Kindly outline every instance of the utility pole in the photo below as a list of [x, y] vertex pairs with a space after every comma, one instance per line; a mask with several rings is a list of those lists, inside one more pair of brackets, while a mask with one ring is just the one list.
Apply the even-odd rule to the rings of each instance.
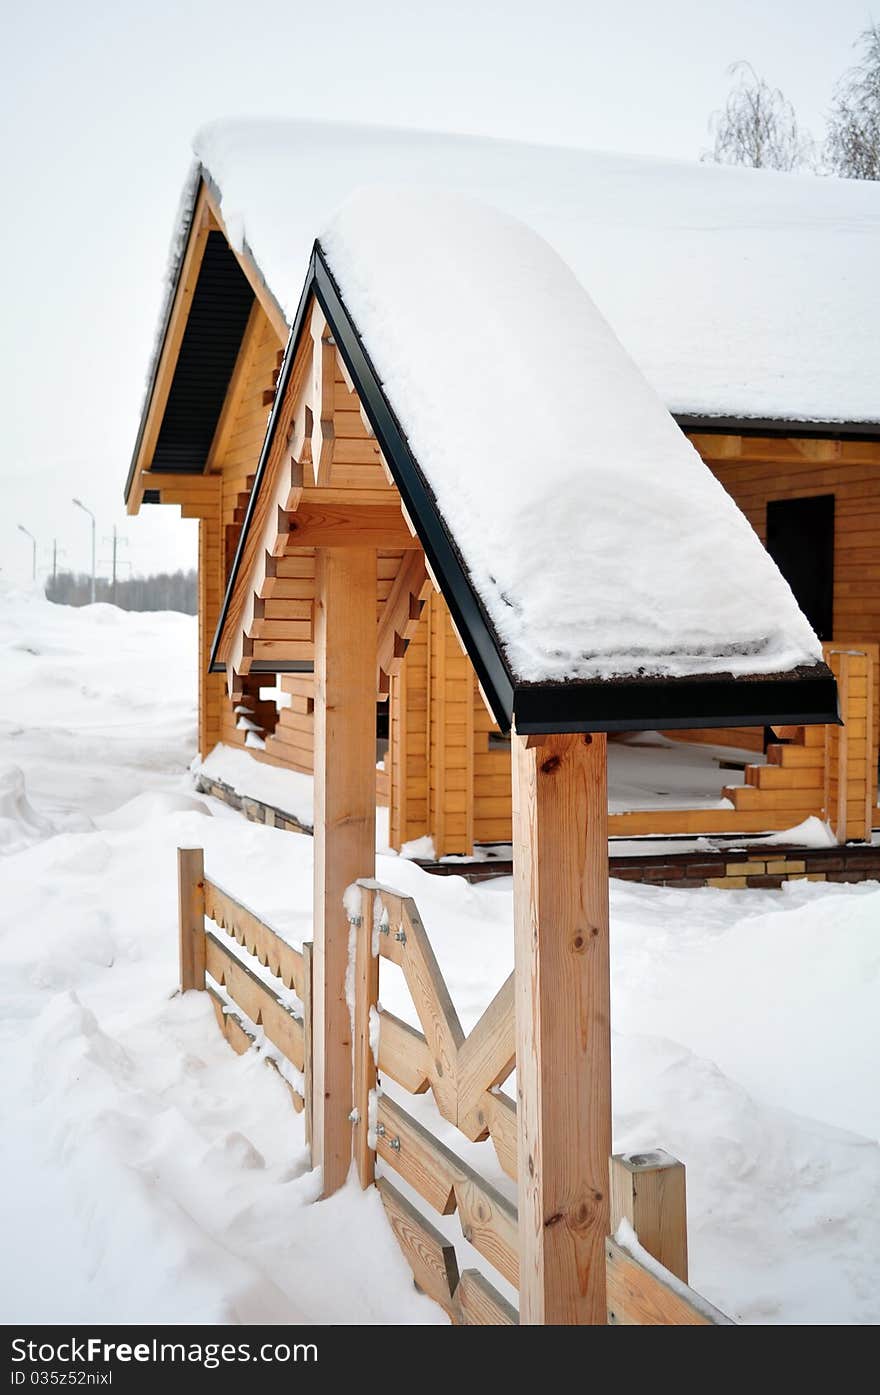
[[34, 535], [26, 528], [22, 524], [17, 524], [18, 530], [22, 532], [31, 539], [32, 545], [32, 580], [36, 581], [37, 567], [37, 541]]
[[[118, 566], [123, 565], [131, 566], [130, 562], [118, 558], [118, 545], [128, 545], [128, 538], [118, 536], [117, 528], [114, 524], [112, 538], [104, 538], [103, 541], [111, 543], [112, 549], [111, 573], [112, 579], [111, 588], [111, 598], [112, 604], [116, 605], [117, 572]], [[103, 561], [101, 565], [107, 565]]]
[[96, 562], [95, 529], [96, 525], [95, 516], [92, 511], [77, 498], [73, 498], [72, 503], [88, 514], [91, 520], [91, 580], [90, 599], [92, 604], [95, 604], [96, 592]]

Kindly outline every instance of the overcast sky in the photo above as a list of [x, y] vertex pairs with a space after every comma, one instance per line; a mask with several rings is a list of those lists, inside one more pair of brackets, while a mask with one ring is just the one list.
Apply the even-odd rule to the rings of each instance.
[[40, 569], [48, 567], [55, 536], [65, 565], [88, 569], [89, 521], [69, 503], [76, 493], [98, 514], [99, 562], [114, 523], [128, 539], [126, 554], [137, 572], [194, 564], [196, 523], [180, 521], [176, 509], [147, 509], [135, 520], [125, 516], [121, 493], [133, 445], [161, 295], [168, 244], [195, 129], [219, 115], [284, 115], [418, 126], [697, 160], [708, 142], [707, 117], [727, 96], [729, 63], [744, 57], [792, 100], [803, 123], [820, 136], [835, 79], [853, 61], [853, 42], [872, 16], [864, 0], [729, 0], [714, 6], [702, 0], [603, 0], [403, 0], [337, 0], [329, 7], [299, 0], [150, 0], [149, 4], [50, 1], [6, 8], [0, 69], [2, 239], [2, 471], [4, 505], [0, 519], [0, 576], [23, 579], [30, 574], [30, 543], [15, 527], [21, 522], [38, 536]]

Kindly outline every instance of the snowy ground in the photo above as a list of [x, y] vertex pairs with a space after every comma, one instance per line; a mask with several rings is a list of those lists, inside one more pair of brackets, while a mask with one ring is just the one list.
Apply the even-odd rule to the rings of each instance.
[[[0, 1035], [5, 1061], [0, 1191], [7, 1259], [0, 1284], [3, 1320], [436, 1322], [443, 1316], [414, 1290], [374, 1195], [350, 1190], [317, 1205], [302, 1138], [282, 1085], [254, 1053], [238, 1059], [222, 1041], [204, 995], [176, 996], [175, 848], [204, 845], [208, 869], [297, 943], [309, 933], [311, 840], [246, 822], [224, 806], [194, 794], [188, 765], [194, 742], [194, 620], [178, 616], [129, 616], [101, 606], [75, 612], [0, 590], [0, 925]], [[688, 1164], [692, 1283], [731, 1315], [750, 1322], [876, 1322], [880, 1317], [880, 1106], [874, 1081], [880, 980], [880, 887], [793, 883], [779, 892], [678, 891], [615, 882], [612, 893], [616, 1148], [666, 1147]], [[512, 964], [509, 880], [472, 887], [457, 878], [431, 878], [409, 861], [381, 857], [379, 878], [415, 895], [467, 1031]], [[395, 1011], [411, 1016], [392, 966], [383, 966], [382, 1000]], [[489, 1146], [475, 1145], [484, 1171], [494, 1176]]]

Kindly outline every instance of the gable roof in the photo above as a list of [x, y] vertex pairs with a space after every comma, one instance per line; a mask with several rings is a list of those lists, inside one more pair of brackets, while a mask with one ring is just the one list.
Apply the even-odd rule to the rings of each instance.
[[756, 535], [665, 410], [572, 273], [545, 242], [522, 224], [460, 197], [381, 190], [362, 191], [335, 217], [313, 253], [212, 655], [215, 660], [310, 298], [319, 302], [500, 726], [538, 731], [835, 719], [834, 688], [813, 633]]
[[472, 195], [525, 221], [554, 247], [595, 302], [665, 405], [685, 424], [710, 418], [874, 427], [880, 422], [880, 283], [874, 271], [880, 229], [880, 188], [877, 184], [623, 156], [432, 133], [298, 121], [225, 121], [209, 126], [197, 137], [196, 152], [217, 195], [227, 229], [239, 250], [245, 246], [292, 324], [314, 235], [349, 194], [363, 184], [423, 185]]

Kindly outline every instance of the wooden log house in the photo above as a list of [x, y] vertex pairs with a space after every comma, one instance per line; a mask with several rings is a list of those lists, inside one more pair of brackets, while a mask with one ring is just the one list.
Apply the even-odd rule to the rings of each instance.
[[[307, 985], [305, 960], [208, 879], [197, 855], [181, 854], [181, 986], [244, 994], [238, 962], [204, 920], [226, 927], [284, 981], [300, 985], [303, 1020], [272, 1026], [304, 1067], [303, 1105], [326, 1196], [344, 1184], [354, 1157], [361, 1183], [376, 1186], [418, 1282], [459, 1322], [596, 1325], [611, 1321], [701, 1321], [686, 1291], [661, 1286], [665, 1315], [647, 1317], [659, 1290], [612, 1230], [607, 738], [621, 729], [788, 726], [811, 730], [837, 722], [837, 685], [816, 638], [770, 558], [558, 255], [527, 227], [463, 197], [364, 189], [326, 229], [312, 251], [209, 657], [235, 700], [263, 672], [314, 672], [314, 937]], [[466, 1038], [413, 902], [375, 881], [375, 714], [377, 694], [404, 671], [428, 598], [428, 672], [439, 683], [464, 654], [493, 725], [510, 739], [514, 854], [514, 972]], [[438, 1112], [474, 1142], [490, 1139], [518, 1194], [515, 1206], [375, 1085], [380, 1071], [414, 1094], [430, 1088]], [[576, 469], [566, 456], [564, 418], [546, 422], [540, 471], [516, 421], [516, 403], [532, 388], [540, 399], [582, 391], [594, 434]], [[457, 1209], [466, 1238], [518, 1293], [518, 1311], [476, 1270], [459, 1275], [452, 1248], [389, 1179], [391, 1171], [443, 1215]], [[399, 966], [418, 1009], [421, 1033], [378, 1008], [381, 958]], [[265, 610], [279, 582], [309, 580], [307, 615]], [[637, 1218], [633, 1162], [614, 1169], [615, 1212]], [[461, 319], [454, 287], [466, 277], [465, 301], [485, 330], [457, 354]], [[454, 408], [476, 381], [501, 418], [480, 411], [454, 423]], [[638, 488], [650, 495], [654, 467], [663, 473], [662, 507], [619, 508]], [[571, 546], [549, 551], [560, 522], [556, 509], [540, 510], [547, 491], [569, 521]], [[679, 1225], [664, 1262], [686, 1276], [685, 1238]], [[669, 1195], [683, 1221], [683, 1180], [666, 1161]], [[449, 712], [456, 699], [445, 694], [447, 724], [475, 732], [473, 713]], [[522, 287], [495, 313], [509, 268], [523, 275]], [[516, 1066], [517, 1099], [498, 1092]], [[696, 524], [682, 537], [679, 516], [687, 506]], [[609, 625], [607, 610], [622, 587], [625, 600]], [[358, 460], [339, 441], [366, 442]], [[713, 602], [693, 598], [704, 580]], [[545, 353], [545, 328], [559, 356]], [[636, 1219], [647, 1240], [650, 1216]]]
[[[210, 650], [247, 518], [264, 528], [266, 503], [254, 489], [291, 325], [298, 323], [301, 270], [320, 220], [369, 170], [379, 179], [406, 180], [416, 167], [443, 187], [476, 189], [546, 232], [592, 291], [714, 475], [738, 504], [787, 577], [840, 682], [844, 732], [792, 723], [778, 735], [736, 721], [697, 731], [656, 713], [656, 727], [677, 740], [713, 741], [755, 756], [740, 787], [717, 789], [729, 807], [636, 810], [611, 814], [610, 834], [752, 834], [791, 827], [813, 813], [827, 820], [838, 841], [865, 839], [877, 823], [878, 669], [880, 626], [880, 402], [878, 398], [877, 291], [869, 274], [854, 298], [848, 291], [880, 215], [877, 190], [840, 183], [621, 161], [561, 151], [550, 155], [479, 141], [429, 142], [377, 133], [292, 126], [224, 126], [207, 141], [186, 204], [164, 324], [126, 489], [128, 508], [171, 502], [199, 521], [199, 750], [205, 757], [218, 742], [242, 747], [250, 730], [265, 742], [252, 759], [312, 773], [314, 759], [315, 559], [308, 547], [265, 557], [264, 574], [240, 617], [240, 650], [226, 672], [209, 667]], [[377, 563], [377, 699], [387, 714], [389, 743], [376, 794], [389, 805], [392, 847], [430, 834], [437, 857], [512, 840], [511, 743], [481, 689], [482, 673], [461, 643], [461, 626], [411, 534], [397, 525], [382, 531]], [[296, 444], [331, 481], [340, 509], [357, 487], [381, 510], [389, 488], [388, 463], [341, 354], [324, 344], [320, 414]], [[575, 445], [590, 431], [574, 403], [528, 403], [523, 425], [540, 443], [542, 412], [565, 412]], [[845, 215], [856, 230], [849, 252], [828, 260], [827, 239]], [[682, 306], [677, 287], [688, 258], [697, 263], [696, 303]], [[292, 478], [282, 513], [287, 520], [301, 507], [309, 484]], [[765, 221], [767, 253], [747, 242], [756, 207]], [[788, 259], [786, 235], [773, 242], [776, 221], [803, 235]], [[662, 321], [669, 362], [659, 360], [653, 321]], [[260, 694], [276, 681], [286, 695], [281, 709]], [[658, 307], [641, 321], [631, 308], [640, 298]], [[678, 194], [682, 201], [681, 229], [667, 211]], [[271, 192], [286, 182], [295, 192], [281, 201]], [[604, 242], [594, 229], [604, 219], [612, 233]], [[746, 265], [753, 267], [756, 286], [741, 283]], [[517, 203], [531, 186], [535, 208]]]

